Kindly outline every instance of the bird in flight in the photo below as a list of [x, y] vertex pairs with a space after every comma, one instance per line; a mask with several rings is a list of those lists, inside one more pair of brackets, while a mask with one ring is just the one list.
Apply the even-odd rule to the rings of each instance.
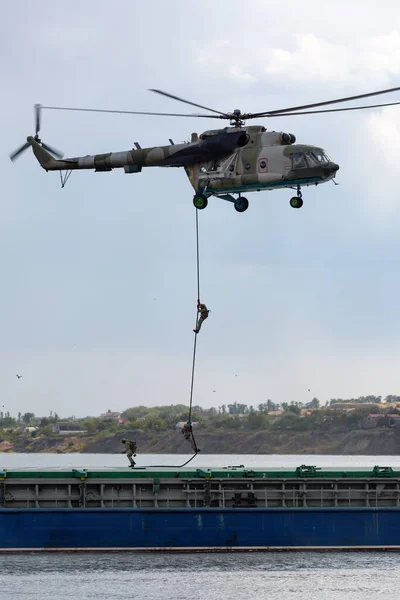
[[18, 379], [22, 378], [22, 375], [16, 374], [16, 376]]

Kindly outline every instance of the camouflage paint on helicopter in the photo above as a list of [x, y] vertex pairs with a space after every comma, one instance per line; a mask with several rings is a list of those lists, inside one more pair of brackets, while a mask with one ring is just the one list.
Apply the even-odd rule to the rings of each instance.
[[124, 168], [126, 173], [139, 173], [143, 167], [157, 166], [184, 167], [195, 192], [194, 204], [199, 209], [207, 207], [207, 199], [213, 195], [232, 202], [238, 212], [244, 212], [248, 206], [247, 200], [240, 196], [237, 200], [231, 194], [283, 187], [297, 188], [298, 196], [290, 202], [296, 209], [302, 205], [300, 187], [324, 182], [334, 178], [339, 166], [330, 161], [323, 150], [314, 146], [296, 145], [294, 135], [277, 132], [267, 132], [263, 126], [249, 126], [247, 127], [227, 127], [221, 130], [206, 131], [199, 136], [192, 134], [192, 141], [187, 143], [142, 149], [134, 149], [124, 152], [108, 153], [57, 160], [32, 137], [27, 138], [28, 143], [32, 145], [33, 151], [42, 167], [47, 171], [70, 171], [78, 169], [93, 169], [97, 172], [110, 171], [115, 168]]

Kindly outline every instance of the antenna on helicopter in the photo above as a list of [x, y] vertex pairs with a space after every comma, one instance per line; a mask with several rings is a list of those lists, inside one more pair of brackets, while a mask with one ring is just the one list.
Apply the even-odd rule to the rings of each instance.
[[[33, 139], [40, 144], [46, 150], [55, 156], [60, 159], [64, 156], [63, 153], [52, 147], [42, 142], [39, 136], [41, 121], [41, 111], [42, 107], [39, 103], [34, 105], [35, 119], [35, 135]], [[27, 142], [10, 154], [11, 161], [15, 161], [24, 151], [31, 147], [31, 142]]]

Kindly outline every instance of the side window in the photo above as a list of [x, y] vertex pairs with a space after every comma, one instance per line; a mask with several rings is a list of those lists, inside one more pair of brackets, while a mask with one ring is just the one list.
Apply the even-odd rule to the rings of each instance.
[[258, 161], [258, 172], [260, 173], [264, 173], [268, 172], [268, 159], [266, 158], [260, 158]]
[[306, 158], [304, 153], [296, 153], [294, 154], [293, 155], [293, 168], [295, 169], [308, 167], [308, 165], [306, 161]]

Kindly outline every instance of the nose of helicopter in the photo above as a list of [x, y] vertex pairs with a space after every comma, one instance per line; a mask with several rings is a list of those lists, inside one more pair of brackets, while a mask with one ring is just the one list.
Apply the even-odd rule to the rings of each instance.
[[328, 164], [323, 167], [323, 172], [326, 177], [327, 177], [336, 173], [339, 169], [340, 168], [339, 165], [333, 162], [329, 162]]

